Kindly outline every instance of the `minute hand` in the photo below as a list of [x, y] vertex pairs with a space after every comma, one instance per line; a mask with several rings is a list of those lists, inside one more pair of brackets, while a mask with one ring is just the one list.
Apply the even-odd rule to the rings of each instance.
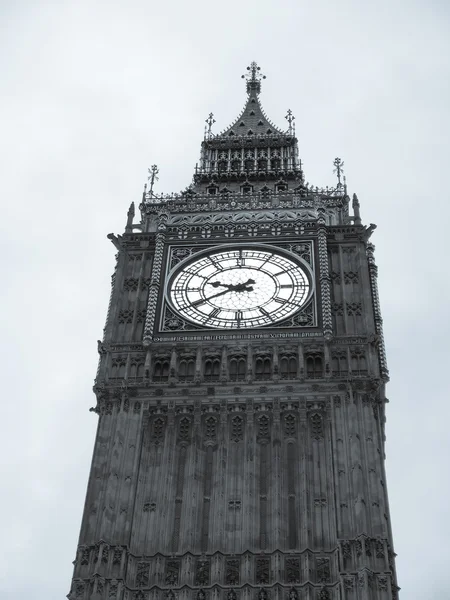
[[230, 291], [234, 291], [232, 289], [228, 289], [214, 295], [207, 298], [202, 299], [198, 300], [191, 305], [194, 307], [200, 305], [214, 298], [218, 297], [227, 293]]

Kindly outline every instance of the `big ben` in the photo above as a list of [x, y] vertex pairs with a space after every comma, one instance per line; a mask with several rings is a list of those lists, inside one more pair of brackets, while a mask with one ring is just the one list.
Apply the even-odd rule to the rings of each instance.
[[108, 236], [116, 248], [116, 264], [103, 339], [98, 345], [100, 360], [94, 387], [98, 426], [69, 600], [392, 600], [398, 597], [384, 463], [385, 386], [388, 380], [372, 235], [375, 226], [362, 224], [358, 197], [349, 197], [340, 159], [335, 159], [336, 185], [332, 188], [317, 188], [307, 184], [299, 156], [292, 112], [288, 110], [286, 130], [271, 123], [260, 104], [262, 75], [256, 63], [250, 63], [245, 78], [247, 98], [239, 117], [220, 133], [213, 133], [213, 114], [209, 117], [192, 183], [180, 194], [156, 195], [151, 181], [137, 209], [130, 207], [124, 234]]

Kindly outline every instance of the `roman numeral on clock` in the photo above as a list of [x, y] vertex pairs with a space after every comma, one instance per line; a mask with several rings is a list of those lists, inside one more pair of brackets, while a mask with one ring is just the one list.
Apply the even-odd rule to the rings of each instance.
[[242, 267], [245, 266], [245, 259], [242, 255], [242, 250], [240, 250], [239, 255], [240, 256], [236, 258], [237, 264], [238, 267]]

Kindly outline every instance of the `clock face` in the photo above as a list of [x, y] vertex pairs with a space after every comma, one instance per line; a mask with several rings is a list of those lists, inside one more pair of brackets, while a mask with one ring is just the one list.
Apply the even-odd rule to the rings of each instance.
[[308, 300], [310, 289], [309, 279], [305, 267], [296, 261], [268, 248], [263, 250], [249, 247], [234, 247], [229, 249], [217, 250], [202, 255], [180, 266], [170, 280], [168, 292], [172, 305], [181, 316], [197, 324], [213, 328], [242, 328], [268, 326], [292, 315]]

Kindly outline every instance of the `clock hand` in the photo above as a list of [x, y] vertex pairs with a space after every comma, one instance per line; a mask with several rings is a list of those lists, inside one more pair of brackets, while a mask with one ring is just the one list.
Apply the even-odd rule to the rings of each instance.
[[217, 287], [222, 286], [220, 287], [225, 287], [229, 288], [232, 287], [232, 284], [223, 284], [217, 281], [215, 282], [211, 282], [213, 283], [208, 282], [208, 284], [214, 286], [212, 287]]
[[255, 280], [251, 279], [248, 279], [245, 283], [233, 284], [223, 284], [217, 281], [215, 282], [208, 282], [208, 284], [213, 286], [214, 287], [226, 287], [231, 290], [238, 291], [248, 291], [244, 288], [249, 284], [256, 284]]
[[191, 306], [195, 307], [196, 306], [200, 305], [214, 298], [218, 297], [227, 293], [233, 290], [228, 289], [214, 295], [207, 298], [201, 299], [194, 302]]

